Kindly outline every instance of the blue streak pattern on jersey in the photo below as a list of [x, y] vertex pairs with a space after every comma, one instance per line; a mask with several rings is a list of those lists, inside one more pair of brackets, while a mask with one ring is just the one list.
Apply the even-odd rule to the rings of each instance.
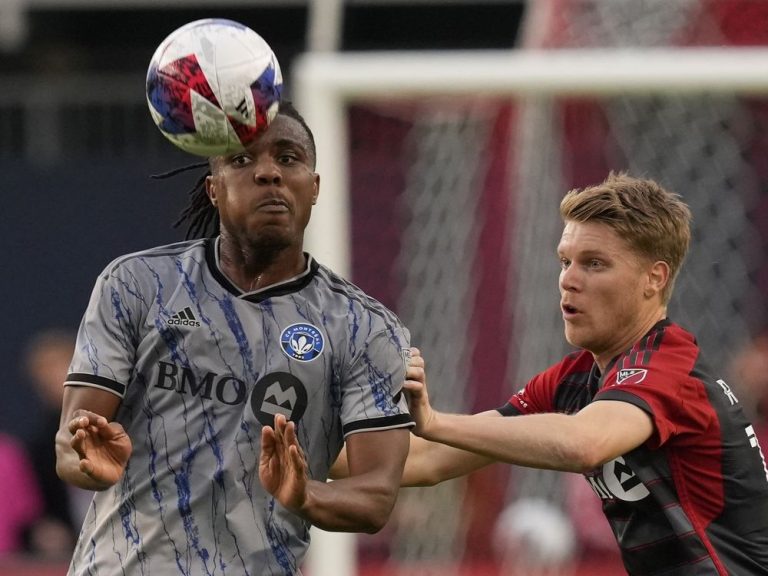
[[[333, 432], [339, 422], [343, 404], [342, 381], [342, 363], [340, 357], [337, 353], [335, 347], [336, 341], [332, 338], [328, 338], [327, 346], [328, 352], [323, 359], [324, 363], [330, 362], [330, 377], [328, 395], [331, 411], [328, 419], [321, 419], [322, 426], [325, 438], [330, 439]], [[331, 442], [326, 442], [326, 460], [327, 468], [324, 473], [327, 477], [327, 472], [335, 461], [338, 455], [335, 445]], [[326, 314], [322, 314], [321, 324], [328, 334], [328, 324], [329, 320]]]
[[227, 324], [232, 334], [235, 338], [243, 363], [243, 365], [247, 373], [253, 376], [255, 372], [253, 365], [253, 355], [246, 334], [239, 317], [237, 314], [231, 297], [227, 296], [218, 302], [221, 309], [224, 314]]
[[[270, 300], [265, 300], [259, 304], [261, 311], [261, 323], [263, 335], [262, 340], [262, 358], [268, 360], [272, 357], [269, 352], [269, 344], [271, 341], [271, 321], [275, 321], [274, 310]], [[241, 467], [240, 481], [249, 500], [253, 506], [254, 493], [252, 487], [253, 485], [252, 480], [257, 470], [248, 470], [246, 462], [240, 449], [239, 442], [237, 452]], [[260, 436], [251, 433], [251, 424], [247, 421], [244, 413], [241, 417], [240, 424], [240, 429], [243, 433], [246, 439], [245, 445], [251, 450], [251, 454], [257, 456], [260, 452]], [[260, 373], [256, 372], [251, 375], [252, 379], [250, 386], [252, 391], [253, 383], [258, 381], [260, 377]], [[267, 362], [264, 366], [265, 373], [269, 371], [271, 365]]]
[[[128, 350], [129, 345], [124, 336], [126, 329], [126, 318], [120, 295], [115, 289], [111, 289], [110, 294], [110, 299], [113, 317], [114, 317], [121, 329], [117, 334], [121, 346]], [[112, 368], [107, 364], [102, 363], [99, 359], [99, 351], [93, 340], [89, 340], [89, 358], [95, 374], [100, 376], [105, 369], [113, 379], [118, 379]]]
[[271, 549], [278, 563], [283, 570], [285, 575], [290, 575], [294, 574], [295, 558], [291, 553], [286, 541], [288, 534], [286, 530], [280, 528], [276, 521], [275, 512], [276, 502], [274, 498], [268, 498], [268, 511], [266, 523], [267, 538]]
[[[205, 295], [217, 302], [224, 315], [231, 332], [235, 337], [241, 357], [244, 370], [250, 377], [253, 383], [258, 380], [259, 375], [254, 366], [250, 346], [241, 321], [235, 310], [235, 304], [229, 296], [222, 298], [206, 289]], [[214, 480], [221, 491], [224, 502], [223, 511], [227, 510], [227, 501], [226, 484], [224, 480], [224, 451], [216, 435], [215, 417], [205, 410], [203, 414], [207, 431], [207, 441], [214, 455], [216, 462], [216, 469], [214, 473]], [[184, 271], [184, 285], [188, 295], [195, 304], [201, 319], [208, 328], [212, 339], [215, 343], [221, 359], [232, 373], [237, 373], [223, 353], [220, 344], [220, 334], [212, 327], [210, 319], [205, 315], [199, 304], [198, 290], [194, 283], [190, 281], [188, 275]], [[240, 450], [240, 444], [236, 441], [234, 445], [242, 469], [241, 479], [253, 509], [253, 495], [248, 478], [251, 474]], [[235, 544], [235, 551], [239, 559], [244, 574], [249, 574], [242, 553], [236, 532], [230, 529], [228, 519], [225, 512], [224, 520], [228, 532]], [[240, 422], [240, 429], [249, 432], [249, 428], [241, 415]], [[247, 434], [248, 444], [253, 451], [254, 438]], [[225, 565], [223, 557], [219, 556], [222, 569]], [[196, 261], [198, 265], [202, 264]]]
[[[134, 521], [135, 515], [135, 505], [131, 498], [123, 500], [118, 509], [125, 540], [129, 543], [137, 547], [139, 546], [141, 540]], [[124, 490], [123, 493], [131, 493]]]
[[[332, 411], [329, 419], [322, 418], [321, 423], [326, 438], [330, 438], [341, 413], [342, 401], [341, 378], [341, 366], [335, 361], [337, 357], [334, 348], [335, 341], [331, 338], [327, 338], [325, 343], [326, 351], [315, 361], [321, 361], [325, 365], [331, 358], [331, 377], [329, 395]], [[291, 295], [291, 300], [297, 312], [302, 319], [311, 324], [316, 322], [309, 309], [309, 304], [303, 299]], [[328, 470], [338, 454], [331, 443], [326, 443], [325, 446], [327, 467], [323, 473], [323, 481]], [[301, 446], [311, 446], [311, 439], [307, 430], [298, 423], [296, 432], [300, 437]], [[325, 329], [326, 335], [330, 331], [327, 316], [323, 313], [319, 323]], [[317, 478], [320, 471], [312, 469], [312, 460], [307, 461], [310, 477]], [[265, 337], [265, 342], [270, 341]]]
[[[238, 349], [246, 372], [254, 383], [258, 378], [258, 374], [255, 369], [253, 363], [253, 355], [251, 351], [249, 343], [240, 319], [235, 310], [234, 302], [228, 296], [221, 299], [217, 299], [218, 305], [224, 314], [227, 324], [237, 343]], [[244, 485], [250, 486], [246, 481], [248, 473], [244, 459], [238, 448], [238, 457], [243, 468], [242, 478]], [[241, 416], [241, 428], [249, 432], [248, 428]], [[247, 491], [248, 496], [252, 502], [253, 494], [249, 486]], [[249, 445], [254, 446], [254, 439], [248, 434]]]
[[[223, 502], [223, 518], [229, 535], [235, 543], [235, 552], [240, 561], [242, 573], [249, 575], [236, 532], [230, 529], [226, 514], [227, 506], [227, 496], [224, 463], [224, 450], [216, 434], [215, 415], [204, 408], [202, 414], [205, 422], [206, 434], [206, 441], [212, 452], [216, 461], [216, 468], [213, 475], [214, 480], [222, 494]], [[206, 297], [216, 301], [227, 319], [227, 324], [236, 339], [245, 370], [249, 372], [254, 382], [259, 378], [254, 369], [250, 347], [241, 322], [234, 309], [234, 304], [228, 297], [222, 298], [215, 292], [209, 291], [203, 284], [202, 289]], [[200, 305], [200, 298], [197, 286], [191, 280], [187, 272], [179, 265], [179, 270], [183, 277], [183, 285], [190, 299], [194, 303], [202, 323], [208, 328], [210, 339], [215, 344], [220, 358], [232, 373], [237, 373], [230, 364], [221, 347], [221, 336], [212, 325], [211, 320]], [[249, 474], [245, 460], [240, 452], [240, 443], [234, 442], [242, 472], [241, 478], [244, 486], [249, 487], [247, 480]], [[226, 566], [222, 554], [217, 554], [220, 566], [223, 570]], [[248, 427], [241, 416], [239, 428], [248, 432]], [[248, 443], [253, 447], [254, 439], [248, 436]], [[248, 487], [248, 497], [252, 501], [253, 495]], [[196, 266], [203, 266], [201, 262], [194, 260]], [[214, 511], [219, 509], [214, 501]], [[218, 543], [219, 536], [215, 539]]]
[[178, 502], [179, 512], [182, 518], [184, 528], [188, 536], [188, 544], [192, 546], [198, 556], [203, 562], [203, 566], [206, 574], [212, 574], [208, 565], [209, 555], [208, 550], [200, 544], [199, 532], [194, 519], [192, 506], [190, 504], [191, 492], [189, 480], [190, 472], [197, 449], [192, 449], [185, 452], [183, 456], [183, 465], [182, 470], [179, 474], [175, 475], [175, 479], [178, 491]]
[[164, 292], [164, 285], [159, 275], [152, 267], [147, 259], [142, 259], [142, 261], [151, 272], [156, 284], [156, 294], [155, 301], [158, 307], [160, 313], [155, 322], [155, 326], [171, 354], [171, 358], [176, 362], [186, 362], [180, 357], [178, 343], [175, 334], [165, 322], [174, 312], [168, 309], [165, 305], [163, 296]]
[[[332, 418], [336, 418], [340, 412], [342, 407], [342, 365], [341, 360], [335, 349], [335, 343], [333, 339], [329, 339], [328, 345], [332, 361], [331, 368], [330, 397], [333, 410]], [[323, 326], [326, 326], [327, 320], [324, 314], [323, 319]]]
[[350, 334], [349, 343], [349, 354], [354, 357], [356, 354], [356, 345], [360, 324], [359, 319], [355, 311], [354, 301], [351, 298], [348, 303], [348, 321]]
[[[152, 432], [153, 428], [157, 426], [167, 445], [167, 435], [165, 425], [165, 419], [152, 408], [151, 401], [148, 396], [143, 412], [147, 418], [146, 429], [146, 435], [148, 446], [148, 459], [150, 479], [153, 499], [158, 503], [158, 515], [163, 526], [163, 530], [173, 547], [175, 561], [180, 573], [187, 574], [188, 572], [182, 564], [183, 555], [167, 526], [166, 517], [166, 511], [163, 501], [163, 495], [159, 487], [158, 476], [164, 472], [157, 470], [157, 460], [160, 453], [156, 447], [155, 436]], [[167, 457], [166, 453], [165, 463], [168, 471], [175, 476]]]
[[378, 409], [387, 416], [400, 413], [398, 408], [392, 401], [392, 393], [391, 395], [392, 386], [391, 375], [378, 369], [366, 353], [363, 358], [367, 368], [368, 379], [373, 395], [375, 404]]
[[163, 504], [163, 495], [159, 488], [159, 484], [157, 478], [157, 462], [158, 452], [155, 447], [151, 431], [153, 419], [149, 410], [147, 410], [148, 416], [147, 437], [150, 445], [149, 456], [149, 470], [151, 491], [153, 499], [158, 503], [158, 513], [164, 532], [171, 543], [173, 547], [175, 560], [180, 572], [184, 574], [184, 569], [180, 562], [181, 555], [171, 534], [167, 527], [165, 516], [165, 507]]
[[[129, 271], [128, 276], [130, 282], [121, 280], [120, 278], [115, 278], [127, 296], [130, 296], [142, 304], [142, 309], [147, 310], [148, 304], [140, 288], [138, 280], [133, 273]], [[125, 306], [125, 302], [121, 302], [121, 308], [120, 319], [124, 322], [120, 322], [121, 334], [126, 336], [120, 340], [123, 346], [131, 346], [131, 343], [127, 341], [128, 336], [137, 336], [130, 327], [134, 324], [130, 306]]]
[[[214, 455], [216, 462], [216, 469], [214, 473], [214, 480], [221, 491], [224, 502], [224, 519], [227, 531], [235, 543], [235, 552], [240, 561], [241, 567], [245, 574], [250, 574], [245, 566], [245, 562], [236, 532], [229, 528], [229, 522], [226, 516], [227, 504], [226, 484], [224, 480], [224, 451], [216, 434], [215, 417], [208, 409], [203, 409], [203, 416], [207, 432], [207, 441]], [[211, 320], [200, 303], [200, 298], [197, 287], [181, 264], [176, 265], [183, 278], [183, 285], [189, 298], [194, 304], [199, 317], [203, 325], [207, 327], [210, 338], [215, 344], [220, 358], [231, 369], [221, 347], [221, 336], [213, 326]], [[201, 289], [205, 296], [218, 302], [221, 308], [221, 300], [216, 293], [209, 291], [203, 282]], [[239, 445], [236, 441], [235, 445], [243, 472], [243, 477], [247, 476], [246, 464], [240, 453]], [[226, 564], [220, 551], [217, 555], [219, 567], [225, 572]], [[196, 266], [203, 266], [202, 261], [192, 258]], [[244, 429], [244, 421], [241, 416], [240, 429]], [[214, 502], [214, 511], [218, 510], [218, 506]], [[249, 438], [249, 444], [254, 441]], [[249, 493], [249, 498], [253, 497]]]
[[[287, 531], [279, 527], [275, 513], [275, 508], [276, 504], [274, 498], [268, 498], [268, 513], [265, 525], [267, 540], [274, 557], [282, 569], [284, 574], [289, 575], [296, 573], [294, 569], [296, 561], [287, 542]], [[270, 336], [269, 324], [265, 318], [262, 324], [265, 335], [264, 342], [264, 354], [266, 358], [270, 358], [269, 349]], [[261, 310], [268, 313], [263, 315], [274, 319], [273, 309], [270, 303], [261, 302]], [[253, 494], [249, 488], [249, 497]]]
[[[183, 455], [181, 470], [174, 470], [168, 462], [168, 468], [173, 477], [177, 492], [177, 507], [187, 539], [187, 547], [192, 549], [201, 561], [206, 574], [212, 574], [209, 564], [209, 551], [200, 544], [199, 532], [190, 503], [191, 492], [190, 485], [190, 471], [199, 448], [193, 444], [188, 432], [189, 423], [187, 417], [189, 413], [184, 396], [180, 394], [180, 399], [184, 407], [184, 420], [188, 446]], [[184, 367], [190, 367], [189, 359], [183, 348], [183, 340], [180, 342], [176, 331], [163, 322], [175, 312], [166, 305], [164, 286], [159, 274], [154, 270], [147, 259], [142, 259], [144, 263], [150, 271], [156, 283], [156, 293], [155, 302], [160, 313], [155, 325], [173, 360]], [[182, 555], [173, 543], [178, 569], [184, 574], [189, 573], [181, 563]], [[150, 428], [154, 417], [159, 417], [162, 423], [163, 419], [148, 404], [146, 412]], [[175, 258], [174, 263], [178, 272], [184, 277], [183, 265], [179, 258]], [[204, 421], [210, 424], [208, 411], [204, 407], [202, 413]], [[151, 450], [151, 458], [155, 459], [156, 451], [153, 443]], [[190, 285], [188, 282], [186, 288], [188, 294]], [[152, 438], [150, 429], [147, 437]], [[161, 429], [166, 430], [163, 423]], [[158, 502], [162, 508], [162, 501]]]
[[[92, 363], [110, 363], [109, 367], [98, 365], [106, 378], [110, 369], [125, 386], [124, 400], [117, 416], [135, 442], [126, 486], [119, 484], [96, 496], [100, 514], [91, 512], [73, 560], [74, 574], [226, 576], [296, 576], [309, 538], [309, 524], [292, 515], [262, 489], [257, 475], [261, 425], [249, 401], [254, 386], [266, 373], [287, 371], [308, 384], [312, 418], [301, 417], [297, 435], [310, 450], [309, 474], [318, 479], [325, 474], [343, 442], [346, 423], [380, 422], [380, 400], [387, 397], [388, 380], [377, 379], [376, 372], [396, 368], [389, 339], [408, 339], [397, 318], [351, 285], [312, 263], [303, 280], [291, 285], [244, 296], [221, 276], [210, 241], [193, 241], [152, 249], [123, 257], [110, 264], [91, 302], [80, 337], [77, 370], [88, 375]], [[312, 362], [300, 364], [287, 358], [280, 345], [281, 328], [296, 322], [308, 322], [328, 334], [325, 351]], [[169, 320], [186, 309], [196, 322], [182, 325]]]
[[[367, 380], [373, 395], [375, 406], [387, 416], [400, 412], [392, 409], [395, 408], [390, 400], [392, 395], [388, 393], [391, 388], [391, 377], [388, 373], [384, 373], [375, 366], [367, 352], [364, 351], [360, 359], [365, 363], [367, 375]], [[367, 323], [368, 329], [363, 341], [370, 341], [372, 334], [373, 323], [370, 312], [367, 316]]]
[[[208, 555], [207, 550], [199, 546], [199, 534], [189, 502], [189, 471], [190, 461], [189, 454], [195, 454], [188, 436], [188, 448], [184, 455], [182, 470], [174, 471], [169, 463], [169, 469], [173, 475], [177, 491], [177, 506], [187, 538], [187, 545], [192, 547], [198, 557], [202, 559], [206, 573], [210, 573], [207, 563]], [[180, 346], [175, 331], [168, 326], [163, 320], [169, 318], [173, 312], [166, 305], [164, 299], [164, 286], [159, 276], [152, 268], [148, 261], [144, 261], [157, 283], [155, 301], [158, 307], [160, 314], [155, 323], [157, 329], [170, 354], [171, 359], [185, 367], [189, 367], [189, 361]], [[151, 409], [151, 404], [146, 407], [147, 418], [149, 427], [148, 438], [152, 439], [151, 428], [154, 416], [160, 416]], [[180, 552], [175, 550], [178, 565], [181, 573], [188, 573], [180, 563]], [[185, 407], [184, 412], [184, 419], [186, 423], [188, 411], [185, 400], [182, 396], [181, 400]], [[152, 445], [150, 458], [154, 459], [157, 449]], [[166, 430], [163, 423], [162, 429]]]
[[[136, 521], [136, 508], [134, 498], [125, 498], [121, 501], [118, 511], [122, 530], [122, 534], [127, 550], [133, 550], [139, 560], [141, 567], [141, 572], [144, 573], [146, 556], [142, 551], [143, 547], [142, 539]], [[128, 476], [128, 474], [124, 474], [120, 483], [121, 495], [133, 494]], [[113, 533], [113, 550], [116, 555], [122, 559], [123, 557], [116, 538]]]
[[[221, 489], [225, 487], [222, 479], [223, 473], [223, 451], [216, 435], [216, 430], [213, 421], [213, 417], [208, 410], [204, 409], [203, 414], [206, 432], [206, 440], [216, 460], [216, 469], [214, 473], [214, 479]], [[177, 258], [175, 262], [176, 267], [182, 278], [182, 284], [187, 294], [191, 301], [195, 306], [199, 316], [215, 338], [215, 331], [211, 330], [210, 320], [203, 312], [195, 283], [191, 279], [181, 260]], [[200, 262], [193, 259], [196, 266], [201, 266]]]

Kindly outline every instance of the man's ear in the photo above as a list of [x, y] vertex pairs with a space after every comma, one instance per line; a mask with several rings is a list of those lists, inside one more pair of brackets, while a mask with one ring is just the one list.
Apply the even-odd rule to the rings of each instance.
[[214, 182], [213, 181], [213, 177], [210, 175], [206, 177], [205, 183], [206, 193], [213, 206], [216, 207], [218, 201]]
[[319, 194], [320, 184], [320, 175], [314, 172], [314, 183], [312, 201], [312, 205], [316, 205]]
[[652, 266], [649, 272], [646, 286], [644, 290], [644, 295], [647, 297], [651, 297], [656, 294], [662, 293], [669, 282], [670, 272], [669, 264], [663, 261], [656, 261]]

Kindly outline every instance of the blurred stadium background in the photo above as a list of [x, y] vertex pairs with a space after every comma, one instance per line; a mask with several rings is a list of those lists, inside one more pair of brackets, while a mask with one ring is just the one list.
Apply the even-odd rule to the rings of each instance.
[[[714, 361], [726, 365], [735, 351], [768, 326], [768, 57], [763, 76], [739, 84], [722, 70], [723, 81], [684, 90], [620, 81], [590, 90], [489, 89], [481, 82], [465, 90], [423, 89], [339, 99], [330, 124], [312, 100], [311, 55], [393, 52], [392, 63], [457, 50], [455, 84], [471, 79], [472, 58], [480, 62], [488, 51], [524, 54], [582, 51], [634, 55], [631, 64], [663, 47], [683, 52], [700, 47], [735, 53], [768, 45], [768, 1], [762, 0], [243, 0], [0, 0], [0, 164], [4, 182], [3, 245], [6, 250], [1, 318], [7, 328], [0, 355], [8, 370], [1, 387], [0, 429], [24, 437], [35, 424], [36, 404], [18, 367], [24, 341], [48, 326], [76, 326], [96, 275], [115, 255], [180, 239], [184, 232], [170, 228], [195, 177], [152, 182], [147, 176], [190, 162], [160, 136], [150, 119], [144, 98], [145, 67], [158, 42], [182, 23], [202, 17], [228, 17], [247, 24], [265, 37], [281, 60], [289, 94], [311, 111], [306, 115], [320, 142], [319, 163], [324, 192], [310, 239], [322, 261], [339, 268], [364, 289], [398, 312], [427, 358], [436, 406], [464, 413], [497, 407], [532, 375], [566, 351], [557, 304], [557, 202], [566, 190], [602, 180], [610, 169], [653, 177], [683, 195], [694, 211], [694, 246], [671, 307], [671, 317], [695, 330]], [[596, 501], [580, 478], [497, 466], [436, 488], [404, 490], [389, 525], [378, 535], [356, 537], [354, 572], [361, 575], [622, 574]], [[63, 567], [19, 558], [0, 560], [0, 574], [63, 574]], [[338, 549], [339, 576], [348, 568], [348, 541], [323, 540], [324, 553]], [[328, 187], [334, 183], [349, 193], [336, 199]], [[605, 75], [632, 76], [633, 69], [614, 69]], [[328, 127], [342, 128], [339, 134], [320, 133]]]

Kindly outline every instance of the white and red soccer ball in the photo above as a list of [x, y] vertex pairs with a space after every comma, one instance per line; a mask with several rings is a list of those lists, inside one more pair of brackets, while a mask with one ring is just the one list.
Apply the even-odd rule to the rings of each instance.
[[282, 89], [282, 75], [276, 56], [265, 40], [251, 29], [239, 23], [224, 19], [203, 19], [186, 24], [169, 35], [159, 46], [152, 57], [147, 74], [146, 89], [147, 99], [153, 120], [165, 137], [181, 149], [198, 156], [216, 156], [238, 151], [264, 131], [277, 113]]

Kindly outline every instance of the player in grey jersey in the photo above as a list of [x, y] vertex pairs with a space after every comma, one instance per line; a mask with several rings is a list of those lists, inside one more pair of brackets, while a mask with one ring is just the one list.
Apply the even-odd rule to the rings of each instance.
[[[408, 448], [411, 420], [401, 393], [410, 334], [393, 313], [303, 252], [303, 235], [319, 190], [312, 133], [287, 102], [266, 132], [241, 153], [210, 159], [210, 170], [191, 210], [190, 228], [206, 237], [126, 255], [112, 262], [99, 277], [80, 327], [76, 351], [69, 370], [56, 445], [58, 475], [77, 486], [98, 491], [90, 508], [70, 566], [70, 574], [298, 575], [309, 541], [310, 523], [327, 530], [375, 532], [385, 524], [394, 503]], [[286, 484], [285, 436], [295, 434], [307, 463], [301, 483]], [[346, 441], [351, 471], [350, 478], [326, 484], [329, 469]]]

